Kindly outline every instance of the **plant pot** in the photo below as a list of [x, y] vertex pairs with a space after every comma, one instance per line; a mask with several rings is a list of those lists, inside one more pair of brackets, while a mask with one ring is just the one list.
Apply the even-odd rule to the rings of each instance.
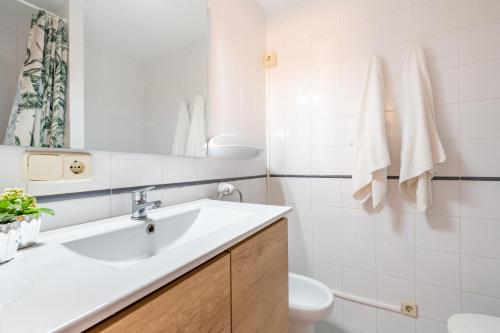
[[35, 217], [32, 215], [28, 215], [24, 216], [19, 216], [18, 221], [20, 225], [19, 229], [19, 233], [18, 248], [20, 249], [28, 247], [33, 245], [37, 243], [40, 231], [41, 220], [41, 216]]
[[0, 264], [8, 261], [14, 258], [17, 252], [18, 247], [19, 227], [19, 222], [12, 222], [5, 224], [0, 224]]

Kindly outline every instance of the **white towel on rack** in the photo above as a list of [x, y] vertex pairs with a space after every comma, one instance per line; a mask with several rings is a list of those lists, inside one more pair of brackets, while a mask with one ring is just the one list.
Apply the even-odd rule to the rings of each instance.
[[432, 202], [431, 180], [434, 174], [437, 165], [443, 162], [447, 159], [436, 128], [435, 117], [434, 100], [430, 77], [425, 60], [425, 56], [420, 46], [416, 44], [410, 47], [407, 54], [402, 76], [403, 92], [402, 107], [400, 112], [401, 126], [401, 164], [399, 184], [400, 190], [409, 201], [420, 211], [425, 211]]
[[384, 200], [387, 188], [387, 169], [391, 164], [386, 134], [385, 117], [384, 85], [382, 71], [376, 56], [373, 56], [367, 73], [364, 80], [361, 103], [357, 121], [357, 127], [353, 142], [352, 180], [353, 190], [353, 197], [358, 200], [365, 202], [371, 197], [373, 207], [376, 207]]
[[199, 157], [206, 157], [207, 153], [207, 137], [206, 130], [205, 107], [205, 101], [203, 97], [198, 94], [194, 99], [191, 110], [191, 121], [187, 143], [186, 148], [186, 156]]
[[172, 155], [178, 155], [183, 156], [186, 152], [186, 147], [188, 135], [189, 131], [190, 123], [189, 113], [187, 105], [184, 101], [179, 101], [179, 107], [176, 126], [172, 148]]

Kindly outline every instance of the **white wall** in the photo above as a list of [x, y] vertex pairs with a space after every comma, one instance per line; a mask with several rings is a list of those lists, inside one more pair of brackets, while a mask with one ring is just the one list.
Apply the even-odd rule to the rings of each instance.
[[[272, 174], [333, 175], [351, 175], [351, 140], [362, 79], [371, 55], [376, 54], [382, 59], [388, 91], [386, 112], [393, 165], [389, 174], [398, 176], [400, 143], [397, 116], [400, 99], [400, 77], [404, 54], [410, 42], [419, 41], [427, 53], [436, 99], [438, 128], [448, 157], [447, 161], [439, 170], [439, 176], [500, 176], [500, 89], [500, 50], [496, 41], [500, 28], [500, 2], [493, 0], [316, 0], [276, 13], [269, 18], [267, 28], [267, 48], [278, 52], [279, 67], [269, 70], [271, 170]], [[404, 299], [417, 300], [420, 313], [418, 320], [338, 299], [330, 321], [338, 332], [366, 332], [423, 333], [446, 332], [445, 323], [449, 315], [463, 311], [500, 315], [500, 246], [498, 240], [500, 229], [500, 181], [433, 181], [434, 202], [427, 214], [418, 214], [401, 197], [396, 180], [390, 180], [387, 203], [381, 211], [376, 212], [365, 209], [352, 199], [350, 178], [271, 178], [271, 202], [292, 205], [296, 209], [290, 219], [290, 270], [314, 276], [332, 288], [363, 297], [397, 305]]]
[[[264, 15], [253, 1], [243, 0], [212, 0], [209, 5], [212, 16], [210, 31], [211, 51], [210, 66], [209, 104], [212, 100], [219, 107], [210, 119], [209, 129], [213, 132], [219, 129], [229, 131], [234, 128], [236, 133], [249, 134], [258, 142], [265, 142], [265, 97], [264, 72], [259, 61], [264, 49], [265, 38], [264, 31]], [[159, 184], [166, 184], [235, 177], [262, 175], [266, 172], [265, 152], [253, 160], [229, 160], [181, 158], [163, 155], [118, 153], [99, 151], [92, 151], [94, 167], [94, 176], [91, 181], [60, 184], [25, 183], [21, 173], [20, 161], [25, 149], [20, 147], [0, 146], [0, 189], [7, 187], [21, 187], [36, 195], [46, 195]], [[43, 229], [46, 230], [131, 213], [131, 202], [129, 193], [125, 193], [51, 202], [43, 205], [52, 208], [57, 212], [55, 217], [44, 218]], [[223, 98], [215, 95], [218, 90], [213, 85], [213, 81], [225, 87], [232, 87], [232, 82], [228, 80], [235, 76], [222, 76], [222, 71], [215, 61], [221, 61], [221, 56], [231, 60], [235, 67], [231, 70], [226, 68], [224, 73], [230, 74], [237, 69], [253, 70], [254, 76], [245, 78], [245, 84], [252, 86], [252, 93], [241, 94], [257, 99], [251, 115], [232, 117], [230, 122], [224, 117], [238, 111], [229, 107], [225, 100], [231, 98], [226, 91]], [[195, 185], [160, 189], [152, 192], [150, 199], [154, 200], [161, 199], [167, 205], [208, 197], [213, 197], [216, 193], [216, 184], [204, 185]], [[250, 180], [238, 181], [234, 183], [243, 191], [245, 201], [263, 203], [267, 200], [266, 181], [264, 177]], [[236, 39], [237, 34], [242, 28], [240, 22], [247, 22], [244, 28], [254, 32], [255, 49], [247, 49], [246, 59], [228, 54], [227, 50], [239, 49], [247, 42], [243, 39]], [[233, 18], [231, 24], [219, 22], [224, 18], [223, 13]], [[227, 28], [233, 32], [228, 35]], [[236, 84], [242, 84], [240, 79]], [[247, 59], [254, 59], [251, 63]]]

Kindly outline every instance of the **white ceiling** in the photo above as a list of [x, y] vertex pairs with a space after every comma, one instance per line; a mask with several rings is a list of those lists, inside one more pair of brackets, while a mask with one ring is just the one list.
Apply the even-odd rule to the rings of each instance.
[[256, 0], [257, 2], [267, 15], [270, 15], [278, 11], [294, 5], [301, 2], [306, 0]]
[[147, 61], [168, 53], [174, 50], [197, 42], [206, 39], [208, 34], [207, 5], [207, 0], [84, 0], [85, 16], [85, 40], [93, 42], [111, 48], [116, 51], [120, 51], [138, 60]]

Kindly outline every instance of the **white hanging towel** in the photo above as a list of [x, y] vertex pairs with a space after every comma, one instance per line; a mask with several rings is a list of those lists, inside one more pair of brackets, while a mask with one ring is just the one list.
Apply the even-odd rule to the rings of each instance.
[[189, 131], [190, 123], [189, 113], [187, 105], [184, 101], [179, 101], [179, 107], [176, 126], [172, 148], [172, 155], [185, 155], [186, 151], [187, 140]]
[[357, 127], [353, 142], [352, 182], [353, 186], [353, 197], [363, 203], [371, 197], [373, 207], [376, 207], [384, 200], [387, 187], [387, 169], [391, 164], [386, 134], [385, 117], [384, 85], [382, 71], [376, 56], [373, 56], [367, 73], [364, 79], [363, 89], [361, 97], [361, 104], [358, 116]]
[[412, 45], [407, 54], [402, 76], [403, 92], [402, 106], [400, 114], [401, 126], [401, 164], [399, 184], [400, 190], [407, 199], [420, 211], [425, 211], [432, 202], [431, 179], [434, 174], [436, 166], [447, 159], [436, 128], [434, 102], [433, 93], [429, 73], [426, 65], [424, 53], [419, 45]]
[[191, 123], [190, 125], [186, 148], [186, 155], [194, 157], [206, 157], [207, 153], [207, 137], [206, 130], [205, 107], [205, 102], [203, 96], [197, 95], [194, 99], [191, 110]]

